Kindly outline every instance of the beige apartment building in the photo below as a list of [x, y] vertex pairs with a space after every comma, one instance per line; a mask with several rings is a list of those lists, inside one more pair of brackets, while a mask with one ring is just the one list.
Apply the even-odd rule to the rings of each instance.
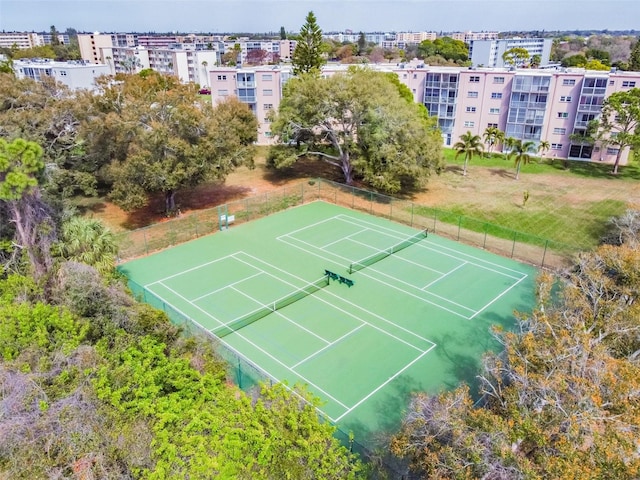
[[[619, 150], [612, 146], [592, 145], [572, 140], [574, 134], [584, 133], [589, 122], [599, 116], [605, 98], [615, 92], [624, 91], [640, 86], [640, 72], [605, 72], [580, 69], [527, 69], [432, 67], [417, 63], [401, 65], [378, 65], [369, 67], [381, 71], [391, 71], [397, 74], [401, 82], [410, 87], [416, 101], [425, 105], [431, 115], [437, 117], [445, 146], [452, 146], [464, 132], [482, 135], [487, 127], [497, 127], [508, 136], [534, 142], [548, 141], [551, 148], [547, 155], [555, 158], [613, 163]], [[228, 68], [217, 67], [210, 70], [210, 82], [214, 104], [231, 95], [235, 95], [249, 106], [259, 120], [258, 144], [269, 144], [274, 142], [267, 115], [270, 110], [279, 108], [283, 85], [292, 77], [291, 69], [286, 67]], [[344, 72], [348, 65], [328, 65], [323, 68], [323, 76]], [[629, 151], [622, 151], [622, 163], [626, 162]]]

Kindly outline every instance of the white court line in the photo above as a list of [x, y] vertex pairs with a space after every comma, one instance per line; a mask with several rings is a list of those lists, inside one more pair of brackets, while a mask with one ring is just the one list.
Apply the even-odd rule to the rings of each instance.
[[[395, 258], [422, 268], [422, 269], [431, 271], [441, 275], [445, 275], [446, 273], [447, 272], [442, 272], [426, 265], [421, 264], [403, 257], [401, 256], [403, 255], [397, 255], [393, 258]], [[466, 263], [468, 262], [463, 262]]]
[[520, 279], [504, 291], [497, 296], [492, 300], [471, 316], [470, 319], [474, 319], [473, 318], [484, 310], [517, 285], [523, 280], [527, 277], [525, 276]]
[[223, 257], [199, 265], [169, 276], [155, 281], [144, 286], [145, 288], [154, 284], [163, 282], [167, 280], [181, 275], [201, 268], [226, 259], [233, 256], [235, 254], [230, 254]]
[[423, 352], [417, 357], [412, 361], [406, 365], [383, 383], [359, 401], [340, 416], [336, 419], [336, 423], [352, 411], [363, 403], [397, 377], [402, 373], [434, 348], [437, 346], [434, 343], [429, 349]]
[[331, 347], [344, 339], [361, 328], [367, 324], [362, 322], [360, 325], [335, 340], [324, 347], [320, 349], [309, 355], [291, 367], [293, 369], [294, 369], [303, 363], [317, 355], [321, 352]]
[[[435, 248], [431, 247], [425, 247], [420, 243], [427, 243], [431, 245], [437, 245], [438, 248], [454, 252], [459, 255], [496, 267], [521, 275], [526, 275], [519, 271], [469, 254], [459, 251], [455, 249], [434, 243], [427, 240], [426, 241], [418, 242], [415, 244], [432, 250], [446, 256], [450, 256], [451, 258], [460, 259], [458, 256], [453, 255], [442, 252]], [[400, 240], [407, 238], [405, 237], [400, 237], [398, 231], [380, 225], [343, 214], [337, 216], [341, 220], [351, 224], [365, 227], [365, 225], [372, 225], [380, 229], [389, 231], [393, 233], [391, 236]], [[516, 279], [518, 277], [512, 277], [503, 272], [498, 271], [494, 272]], [[489, 269], [482, 265], [476, 265], [479, 267]], [[474, 264], [473, 262], [469, 262], [467, 263]]]
[[[296, 375], [304, 381], [346, 409], [350, 408], [344, 404], [307, 379], [307, 378], [296, 372], [281, 361], [260, 347], [237, 331], [233, 332], [252, 346], [295, 375]], [[209, 313], [205, 310], [194, 304], [181, 295], [170, 288], [163, 284], [163, 286], [171, 291], [183, 300], [202, 312], [207, 316], [215, 320], [223, 326], [227, 326], [225, 324]], [[190, 318], [188, 315], [186, 318]]]
[[[242, 317], [258, 311], [264, 308], [269, 308], [271, 311], [271, 313], [277, 313], [286, 320], [294, 324], [299, 328], [303, 330], [327, 344], [332, 343], [327, 340], [290, 319], [277, 310], [272, 310], [267, 306], [263, 304], [251, 296], [242, 291], [235, 288], [236, 287], [231, 286], [231, 288], [261, 306], [259, 308], [228, 322], [225, 326], [231, 325], [240, 318]], [[261, 273], [265, 274], [269, 276], [265, 271]]]
[[235, 285], [243, 282], [246, 280], [253, 278], [262, 274], [263, 272], [259, 271], [259, 272], [250, 276], [237, 281], [230, 284], [228, 284], [221, 288], [211, 291], [192, 300], [190, 301], [194, 302], [198, 301], [206, 297], [219, 292]]
[[[280, 236], [288, 236], [295, 233], [317, 226], [330, 221], [338, 219], [338, 216], [334, 216], [319, 221], [301, 228], [291, 231]], [[281, 237], [275, 237], [278, 239]]]
[[[332, 245], [340, 242], [344, 240], [351, 240], [351, 237], [371, 229], [365, 228], [364, 230], [360, 230], [356, 232], [345, 237], [343, 237], [339, 239], [329, 243], [319, 248], [324, 249]], [[356, 241], [354, 240], [352, 240], [352, 241]]]
[[[434, 306], [448, 312], [467, 320], [469, 320], [469, 317], [449, 309], [441, 304], [425, 299], [397, 286], [390, 284], [379, 278], [367, 274], [364, 269], [358, 272], [359, 275], [365, 276], [375, 281], [413, 297], [423, 302]], [[311, 255], [317, 256], [319, 258], [336, 263], [335, 261], [329, 260], [324, 256], [312, 251], [306, 249], [292, 243], [289, 243], [282, 239], [280, 240]], [[317, 249], [317, 247], [302, 240], [298, 239], [295, 240]], [[394, 277], [389, 277], [402, 283], [407, 283]], [[463, 307], [474, 313], [476, 311], [467, 307]], [[419, 291], [418, 287], [408, 284]], [[329, 251], [324, 253], [330, 253]]]
[[[295, 391], [292, 387], [285, 383], [262, 366], [254, 365], [245, 354], [243, 354], [238, 351], [222, 338], [217, 336], [210, 330], [194, 319], [156, 294], [151, 288], [147, 290], [189, 321], [193, 323], [216, 340], [222, 344], [231, 352], [248, 363], [254, 368], [263, 373], [277, 384], [281, 384], [288, 390], [306, 403], [311, 405], [308, 400]], [[334, 419], [318, 407], [314, 406], [315, 410], [321, 415], [325, 417], [334, 423], [336, 423]], [[205, 312], [205, 314], [223, 326], [226, 324], [211, 315]], [[245, 338], [240, 334], [235, 332], [240, 338]], [[296, 374], [301, 378], [303, 376]]]
[[455, 271], [466, 265], [467, 262], [464, 262], [453, 269], [444, 274], [440, 277], [439, 278], [434, 280], [423, 287], [420, 289], [423, 290], [429, 287], [438, 282]]
[[[401, 326], [396, 324], [385, 318], [345, 299], [325, 289], [323, 289], [327, 294], [340, 300], [352, 306], [401, 330], [417, 338], [430, 344], [434, 344], [433, 342]], [[360, 321], [366, 323], [373, 328], [378, 330], [387, 335], [419, 351], [423, 351], [423, 350], [411, 344], [380, 328], [345, 310], [340, 308], [318, 296], [313, 297], [329, 305], [333, 308], [342, 312]], [[274, 269], [282, 272], [292, 277], [302, 280], [302, 279], [286, 271], [257, 258], [245, 252], [239, 252], [257, 261], [269, 266]], [[266, 273], [270, 275], [267, 271]]]

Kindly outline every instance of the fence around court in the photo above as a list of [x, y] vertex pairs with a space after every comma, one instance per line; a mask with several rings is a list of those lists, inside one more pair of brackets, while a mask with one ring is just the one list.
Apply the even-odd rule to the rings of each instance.
[[117, 236], [120, 248], [119, 259], [123, 261], [148, 254], [225, 228], [267, 216], [294, 206], [317, 200], [321, 200], [365, 212], [414, 227], [432, 232], [474, 247], [480, 248], [534, 265], [554, 269], [565, 268], [581, 247], [567, 244], [506, 228], [496, 224], [432, 207], [323, 179], [315, 179], [236, 201], [131, 231], [121, 233]]

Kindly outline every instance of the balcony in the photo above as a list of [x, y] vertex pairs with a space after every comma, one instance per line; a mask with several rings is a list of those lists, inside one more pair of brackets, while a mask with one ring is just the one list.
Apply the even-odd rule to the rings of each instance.
[[240, 88], [255, 88], [256, 86], [256, 82], [254, 81], [238, 81], [237, 83], [237, 87]]
[[251, 95], [249, 96], [238, 96], [238, 98], [241, 102], [246, 103], [255, 103], [256, 101], [256, 97], [255, 95]]
[[591, 112], [600, 113], [602, 108], [602, 105], [594, 105], [580, 104], [578, 107], [577, 111], [580, 112]]

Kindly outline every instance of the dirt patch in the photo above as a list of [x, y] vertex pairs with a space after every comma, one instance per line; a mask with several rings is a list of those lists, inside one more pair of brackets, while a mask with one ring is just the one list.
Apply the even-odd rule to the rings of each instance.
[[[558, 205], [574, 205], [606, 199], [614, 199], [636, 204], [640, 202], [637, 191], [637, 183], [609, 178], [602, 179], [582, 178], [567, 175], [531, 174], [521, 171], [519, 180], [515, 180], [515, 169], [490, 168], [469, 165], [467, 175], [463, 177], [461, 167], [451, 164], [439, 175], [433, 175], [422, 189], [408, 194], [405, 198], [416, 203], [446, 209], [454, 205], [462, 205], [484, 208], [501, 205], [521, 206], [524, 192], [528, 192], [530, 204], [539, 199], [555, 198]], [[257, 157], [255, 169], [242, 167], [229, 175], [224, 183], [210, 183], [176, 193], [176, 200], [182, 214], [186, 214], [284, 187], [300, 181], [320, 177], [339, 182], [343, 181], [341, 172], [338, 168], [315, 159], [302, 159], [290, 168], [282, 170], [271, 169], [266, 166], [264, 155]], [[85, 211], [100, 218], [115, 231], [138, 228], [166, 219], [163, 198], [158, 194], [145, 208], [129, 213], [103, 199], [94, 201], [85, 207]], [[355, 184], [363, 189], [367, 186]]]

